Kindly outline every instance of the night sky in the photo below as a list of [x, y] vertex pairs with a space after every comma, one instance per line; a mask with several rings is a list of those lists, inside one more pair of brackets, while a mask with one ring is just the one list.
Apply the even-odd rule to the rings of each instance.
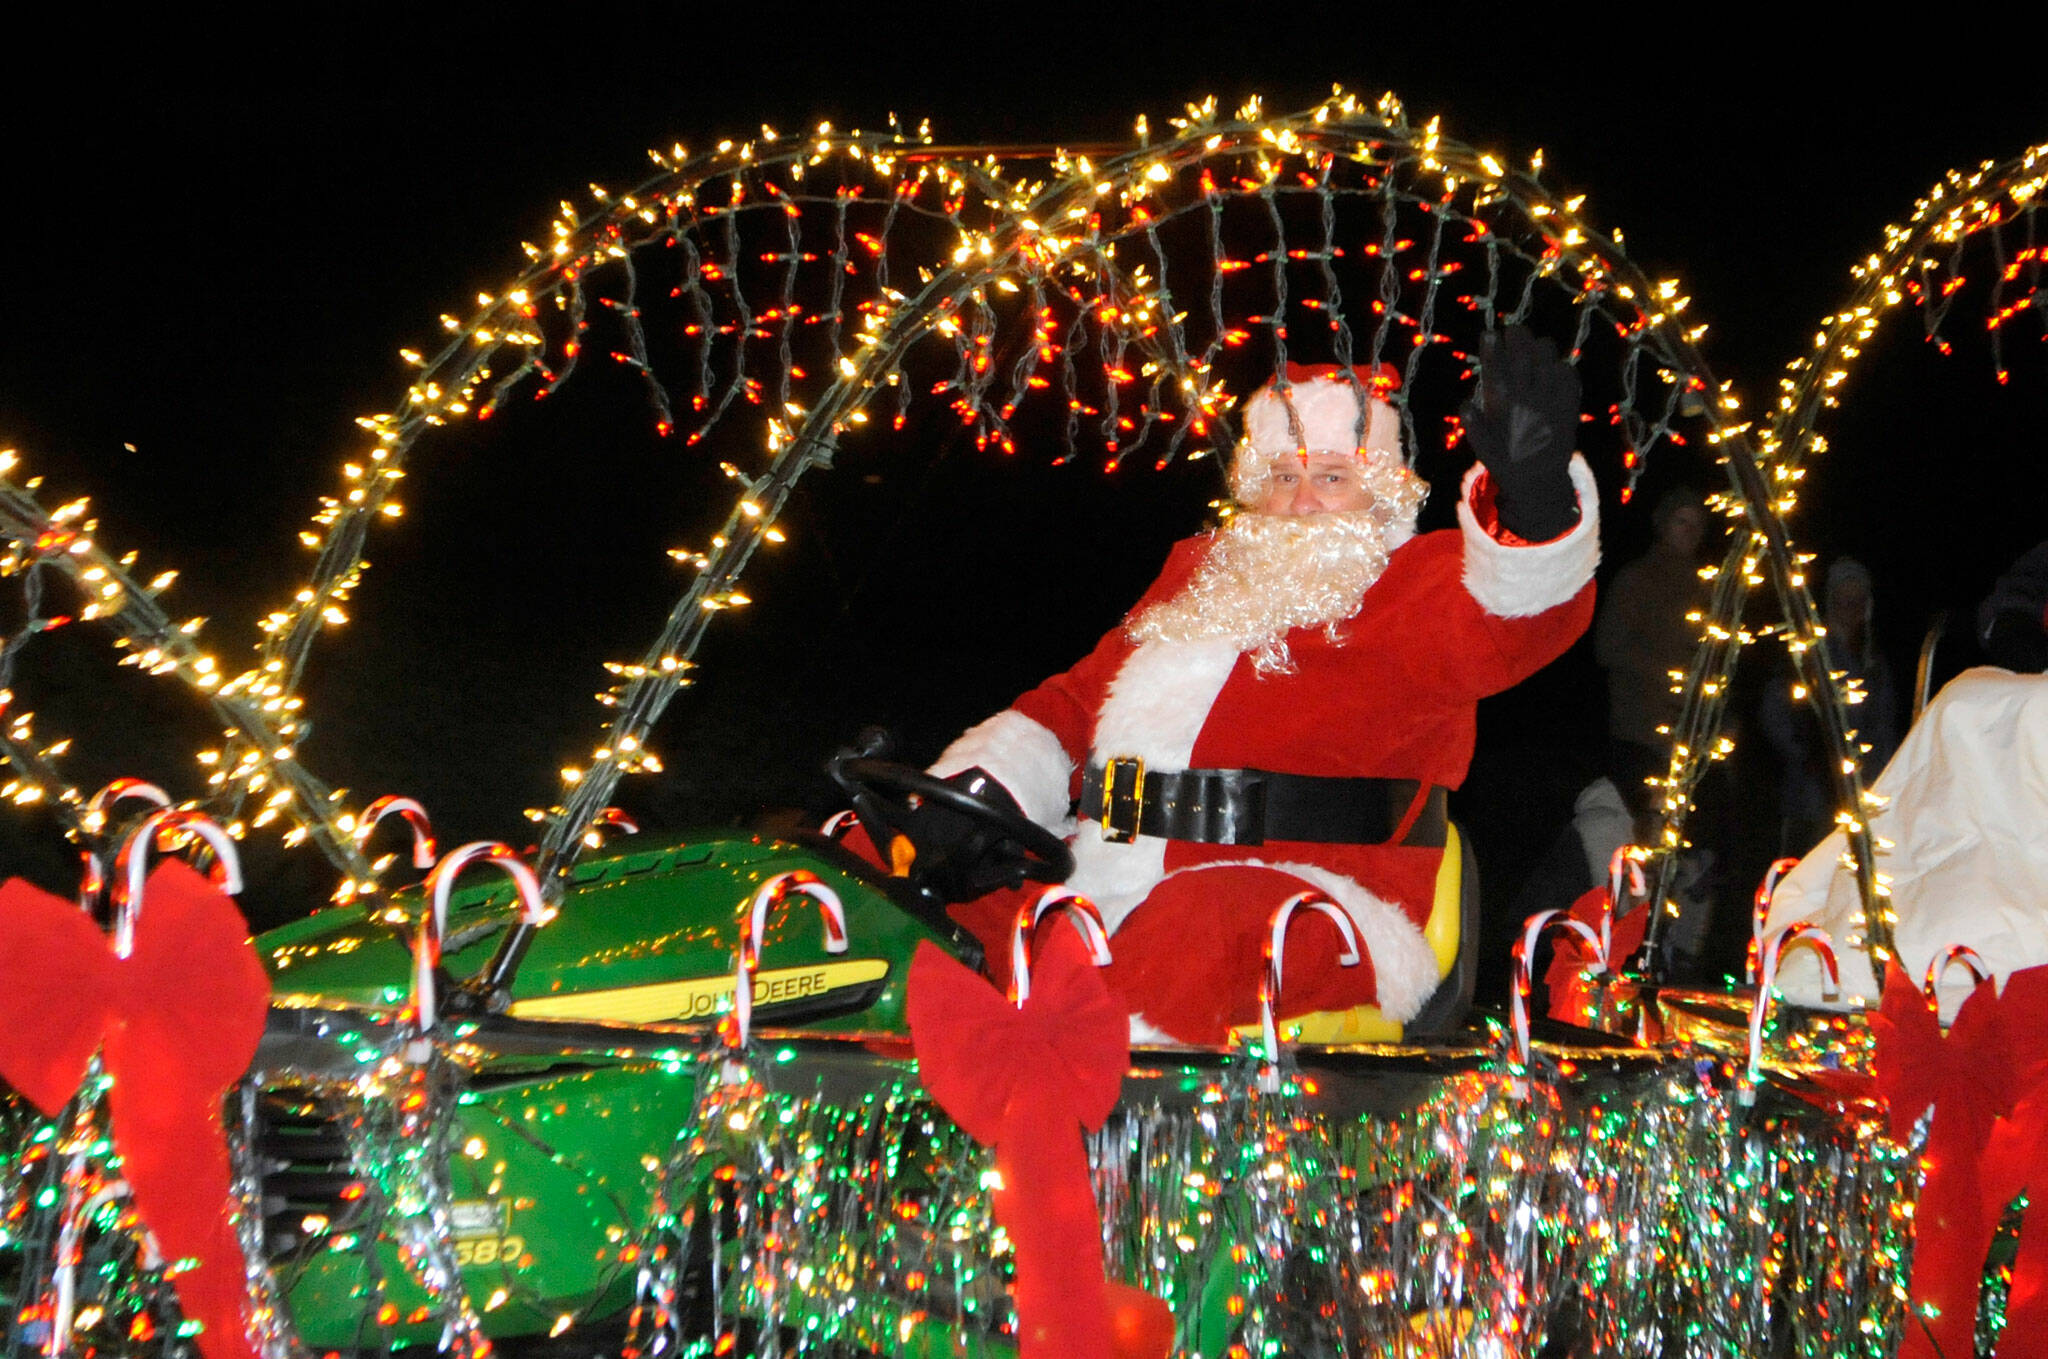
[[[2036, 77], [2000, 78], [1996, 60], [1909, 52], [1880, 64], [1751, 32], [1656, 46], [1633, 24], [1560, 30], [1468, 11], [1435, 26], [1411, 7], [1396, 26], [1293, 9], [1284, 24], [1087, 17], [1064, 27], [1034, 7], [966, 21], [897, 11], [746, 23], [743, 6], [712, 21], [615, 6], [542, 26], [493, 8], [459, 21], [369, 23], [338, 8], [291, 11], [237, 30], [166, 24], [10, 51], [0, 89], [7, 124], [5, 325], [0, 327], [0, 441], [49, 478], [50, 502], [91, 493], [106, 545], [185, 572], [170, 607], [211, 616], [207, 634], [231, 667], [304, 565], [293, 535], [358, 445], [354, 416], [390, 408], [406, 381], [396, 350], [433, 342], [437, 318], [509, 277], [561, 198], [646, 177], [645, 147], [833, 123], [870, 128], [930, 116], [942, 141], [1123, 140], [1141, 110], [1158, 126], [1187, 99], [1263, 92], [1271, 110], [1309, 106], [1335, 81], [1371, 96], [1389, 87], [1456, 138], [1519, 158], [1544, 147], [1552, 185], [1580, 190], [1650, 272], [1677, 274], [1712, 325], [1707, 358], [1757, 405], [1848, 284], [1847, 269], [1942, 171], [2048, 140], [2048, 99]], [[816, 544], [767, 575], [747, 632], [707, 648], [707, 678], [656, 735], [672, 773], [630, 796], [658, 823], [720, 818], [823, 797], [805, 769], [866, 719], [896, 724], [915, 759], [1075, 652], [1119, 614], [1214, 489], [1186, 476], [990, 474], [959, 455], [921, 475], [839, 485], [795, 506], [793, 526]], [[557, 765], [588, 754], [600, 660], [637, 654], [682, 583], [660, 546], [703, 536], [715, 510], [677, 498], [648, 457], [591, 457], [618, 416], [574, 412], [527, 431], [458, 434], [415, 453], [406, 519], [374, 541], [355, 625], [315, 654], [305, 760], [333, 783], [421, 795], [453, 838], [526, 836], [517, 808], [548, 799]], [[1933, 609], [1971, 604], [2003, 563], [2042, 537], [2048, 370], [2035, 326], [1999, 390], [1981, 348], [1936, 363], [1905, 322], [1878, 347], [1793, 530], [1803, 548], [1861, 554], [1876, 570], [1882, 635], [1904, 668]], [[81, 644], [39, 671], [48, 734], [77, 733], [79, 774], [143, 772], [191, 795], [191, 704], [127, 677], [109, 686]], [[1580, 662], [1486, 719], [1479, 769], [1514, 770], [1532, 724], [1551, 734], [1598, 720], [1597, 676]], [[1122, 556], [1076, 580], [1063, 571], [1060, 534], [1122, 541]], [[259, 913], [292, 914], [319, 873], [276, 875]], [[1640, 549], [1642, 515], [1609, 531], [1611, 565]], [[1497, 835], [1496, 863], [1550, 832]]]

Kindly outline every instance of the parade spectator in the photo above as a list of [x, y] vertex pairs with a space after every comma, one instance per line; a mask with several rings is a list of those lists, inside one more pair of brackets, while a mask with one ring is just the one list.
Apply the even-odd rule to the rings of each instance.
[[1706, 603], [1699, 558], [1709, 519], [1697, 492], [1680, 486], [1663, 495], [1652, 514], [1656, 538], [1649, 550], [1620, 569], [1606, 592], [1595, 629], [1596, 658], [1608, 676], [1609, 777], [1637, 820], [1636, 839], [1647, 837], [1652, 806], [1646, 781], [1666, 772], [1671, 744], [1670, 729], [1680, 714], [1679, 680], [1689, 664], [1699, 637], [1699, 623], [1691, 619]]
[[[1890, 760], [1898, 742], [1900, 706], [1896, 682], [1876, 643], [1874, 587], [1869, 570], [1853, 558], [1838, 558], [1827, 571], [1822, 607], [1825, 665], [1864, 697], [1848, 711], [1858, 744], [1869, 747], [1858, 762], [1866, 781], [1873, 778]], [[1833, 827], [1837, 798], [1830, 764], [1833, 758], [1809, 704], [1792, 698], [1795, 677], [1788, 664], [1765, 692], [1758, 719], [1766, 738], [1781, 764], [1779, 854], [1804, 854]]]
[[2048, 540], [2025, 552], [2001, 575], [1977, 610], [1976, 635], [1991, 664], [2023, 674], [2048, 670], [2048, 583]]

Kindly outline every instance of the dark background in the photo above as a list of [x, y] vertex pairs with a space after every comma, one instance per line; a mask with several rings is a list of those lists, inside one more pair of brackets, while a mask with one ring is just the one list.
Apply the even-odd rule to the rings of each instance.
[[[406, 381], [396, 356], [513, 272], [561, 198], [646, 177], [645, 148], [809, 127], [931, 118], [942, 141], [1124, 140], [1141, 110], [1159, 127], [1189, 99], [1263, 93], [1271, 110], [1307, 107], [1338, 82], [1369, 96], [1392, 87], [1418, 120], [1441, 112], [1448, 135], [1522, 159], [1544, 147], [1552, 185], [1586, 191], [1594, 221], [1619, 227], [1647, 272], [1679, 276], [1711, 331], [1707, 357], [1758, 408], [1849, 282], [1848, 269], [1946, 168], [2010, 156], [2048, 136], [2048, 97], [2029, 73], [2002, 73], [1997, 33], [1947, 35], [1942, 51], [1870, 51], [1733, 26], [1721, 37], [1656, 30], [1671, 14], [1622, 23], [1470, 10], [1371, 17], [1357, 7], [1201, 21], [1161, 13], [645, 8], [541, 18], [502, 8], [455, 14], [305, 8], [219, 23], [64, 21], [67, 32], [0, 57], [0, 113], [9, 129], [0, 229], [10, 267], [0, 328], [0, 439], [50, 480], [47, 503], [91, 493], [106, 545], [185, 572], [170, 607], [211, 617], [207, 635], [230, 669], [305, 566], [294, 534], [358, 446], [354, 417], [390, 407]], [[915, 759], [1087, 645], [1124, 608], [1216, 490], [1212, 471], [1047, 469], [951, 449], [935, 460], [872, 458], [798, 497], [789, 552], [749, 577], [757, 608], [707, 646], [705, 676], [656, 735], [670, 772], [626, 796], [663, 827], [823, 802], [814, 762], [867, 719], [894, 723]], [[415, 452], [405, 518], [373, 541], [355, 624], [314, 651], [306, 761], [358, 793], [415, 792], [451, 839], [527, 836], [517, 810], [549, 799], [557, 766], [586, 756], [597, 726], [598, 661], [637, 654], [682, 583], [661, 549], [703, 537], [713, 514], [674, 449], [618, 430], [635, 397], [591, 372], [572, 401], [503, 429], [457, 431]], [[2003, 564], [2041, 537], [2048, 382], [2037, 323], [2010, 344], [2011, 386], [1992, 382], [1974, 314], [1959, 314], [1957, 355], [1939, 361], [1904, 317], [1858, 375], [1793, 530], [1802, 549], [1862, 556], [1877, 574], [1880, 630], [1902, 678], [1934, 610], [1971, 606]], [[1489, 704], [1463, 814], [1475, 824], [1495, 915], [1560, 823], [1601, 731], [1600, 677], [1581, 649], [1520, 693]], [[190, 796], [200, 727], [185, 696], [105, 669], [88, 638], [47, 648], [21, 686], [52, 736], [75, 731], [77, 777], [141, 771]], [[264, 919], [297, 913], [326, 891], [318, 864], [266, 873], [249, 904]], [[1641, 504], [1609, 522], [1610, 569], [1648, 540]]]

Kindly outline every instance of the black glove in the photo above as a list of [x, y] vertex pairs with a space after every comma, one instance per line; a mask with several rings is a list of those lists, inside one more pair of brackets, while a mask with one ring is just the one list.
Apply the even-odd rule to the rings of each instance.
[[1553, 341], [1536, 337], [1525, 327], [1514, 324], [1482, 341], [1478, 395], [1463, 407], [1462, 421], [1477, 458], [1484, 463], [1495, 488], [1499, 521], [1508, 531], [1531, 543], [1547, 542], [1569, 531], [1580, 519], [1568, 468], [1577, 439], [1581, 386], [1575, 368], [1560, 359]]
[[[988, 822], [929, 801], [911, 815], [910, 835], [917, 847], [920, 875], [946, 902], [971, 901], [999, 888], [1021, 888], [1027, 861], [1023, 853]], [[977, 765], [943, 780], [1024, 821], [1022, 809], [1005, 787]]]

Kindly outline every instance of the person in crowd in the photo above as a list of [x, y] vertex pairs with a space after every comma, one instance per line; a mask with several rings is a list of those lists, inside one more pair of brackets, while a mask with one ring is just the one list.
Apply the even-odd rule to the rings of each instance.
[[[1888, 764], [1898, 744], [1900, 704], [1896, 682], [1876, 643], [1874, 586], [1869, 570], [1853, 558], [1841, 557], [1832, 564], [1826, 574], [1822, 606], [1826, 665], [1863, 696], [1849, 711], [1859, 744], [1868, 746], [1859, 763], [1866, 780]], [[1802, 855], [1832, 829], [1837, 800], [1827, 744], [1809, 705], [1792, 697], [1795, 678], [1788, 665], [1765, 692], [1759, 713], [1759, 724], [1781, 764], [1779, 854]]]
[[1648, 781], [1666, 774], [1671, 750], [1670, 727], [1679, 718], [1681, 701], [1674, 673], [1682, 674], [1691, 662], [1700, 634], [1695, 616], [1707, 601], [1699, 559], [1709, 519], [1698, 493], [1684, 486], [1665, 492], [1652, 512], [1655, 539], [1648, 551], [1621, 568], [1606, 591], [1595, 630], [1596, 658], [1608, 677], [1609, 779], [1625, 800], [1637, 825], [1632, 838], [1640, 843], [1648, 837], [1654, 809]]
[[2048, 540], [2023, 553], [1996, 582], [1976, 611], [1976, 636], [1990, 665], [2026, 674], [2048, 670], [2048, 589]]

